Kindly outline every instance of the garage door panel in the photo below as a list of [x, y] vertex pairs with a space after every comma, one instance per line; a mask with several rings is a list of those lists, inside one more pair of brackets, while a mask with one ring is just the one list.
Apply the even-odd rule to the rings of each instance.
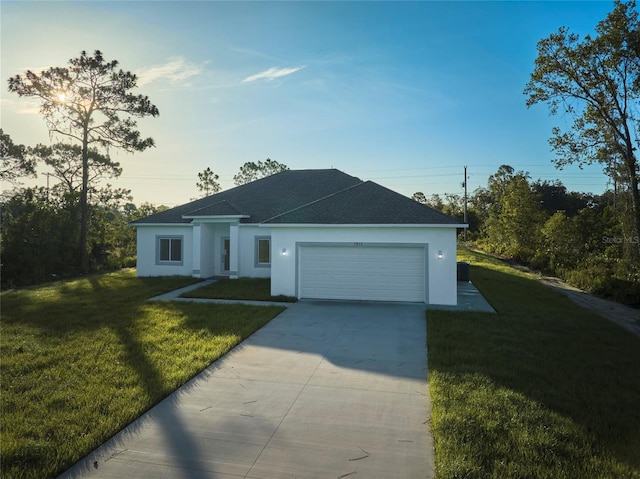
[[314, 245], [300, 247], [300, 296], [304, 298], [329, 299], [395, 301], [416, 301], [423, 302], [425, 298], [425, 260], [423, 247], [371, 246]]

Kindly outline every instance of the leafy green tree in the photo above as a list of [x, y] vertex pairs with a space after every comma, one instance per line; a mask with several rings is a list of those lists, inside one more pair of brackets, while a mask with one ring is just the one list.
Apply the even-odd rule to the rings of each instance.
[[0, 180], [9, 182], [15, 185], [19, 184], [19, 178], [35, 176], [36, 174], [35, 170], [36, 162], [33, 158], [28, 155], [28, 150], [24, 145], [14, 144], [10, 136], [0, 129]]
[[125, 211], [125, 204], [131, 201], [130, 191], [125, 189], [117, 189], [108, 185], [96, 191], [94, 195], [96, 202], [91, 204], [91, 226], [88, 239], [89, 251], [89, 257], [93, 270], [111, 270], [135, 265], [135, 229], [128, 226], [128, 216]]
[[575, 216], [569, 216], [563, 211], [558, 211], [546, 220], [541, 229], [542, 238], [540, 252], [540, 256], [544, 255], [545, 267], [555, 274], [563, 276], [573, 270], [577, 270], [585, 264], [593, 264], [608, 251], [618, 258], [621, 244], [616, 243], [610, 244], [602, 240], [608, 237], [617, 237], [614, 217], [611, 216], [610, 207], [599, 207], [582, 208]]
[[501, 165], [495, 174], [491, 175], [488, 179], [488, 183], [486, 188], [482, 187], [476, 189], [471, 196], [470, 202], [481, 224], [484, 228], [490, 216], [495, 217], [499, 215], [501, 206], [501, 199], [508, 181], [513, 178], [514, 170], [510, 165]]
[[16, 93], [20, 96], [36, 98], [40, 101], [40, 110], [51, 133], [78, 141], [82, 154], [82, 185], [80, 193], [80, 206], [81, 210], [79, 248], [79, 263], [82, 271], [88, 270], [87, 243], [89, 208], [88, 198], [89, 188], [89, 149], [91, 145], [119, 148], [129, 152], [140, 151], [155, 145], [152, 138], [141, 138], [135, 118], [159, 115], [158, 110], [146, 96], [130, 93], [137, 85], [137, 76], [118, 68], [118, 62], [114, 60], [107, 62], [97, 49], [92, 57], [82, 50], [80, 57], [69, 59], [69, 67], [52, 67], [39, 73], [29, 71], [9, 79], [9, 91]]
[[136, 229], [128, 225], [129, 222], [155, 214], [169, 209], [169, 207], [162, 205], [157, 206], [147, 202], [137, 206], [132, 203], [126, 203], [122, 208], [122, 213], [126, 226], [123, 230], [120, 236], [120, 243], [123, 259], [123, 266], [134, 266], [137, 252], [136, 249], [137, 236]]
[[504, 165], [499, 168], [497, 173], [489, 178], [489, 192], [492, 198], [487, 219], [484, 226], [487, 242], [491, 249], [499, 253], [521, 260], [530, 260], [534, 255], [539, 242], [539, 230], [544, 218], [541, 208], [539, 197], [532, 191], [528, 174], [522, 172], [514, 173], [511, 167]]
[[457, 194], [449, 193], [445, 193], [445, 197], [446, 201], [443, 206], [441, 210], [442, 212], [451, 216], [457, 217], [462, 223], [464, 215], [464, 200], [463, 196]]
[[219, 180], [219, 176], [212, 171], [208, 166], [207, 168], [198, 174], [199, 181], [195, 184], [199, 191], [204, 192], [205, 196], [217, 193], [221, 190], [221, 187], [217, 180]]
[[539, 196], [542, 208], [549, 217], [559, 211], [563, 211], [569, 216], [574, 216], [582, 209], [588, 206], [593, 199], [593, 195], [574, 192], [568, 192], [566, 188], [560, 180], [550, 181], [544, 181], [538, 180], [531, 185], [533, 192]]
[[155, 214], [169, 209], [169, 207], [162, 205], [156, 206], [150, 203], [146, 202], [138, 206], [131, 203], [125, 204], [124, 211], [129, 222]]
[[[512, 182], [515, 176], [515, 170], [509, 165], [501, 165], [495, 174], [489, 176], [487, 186], [491, 199], [490, 203], [492, 207], [499, 209], [501, 206], [501, 199], [505, 194], [509, 184]], [[528, 174], [520, 172], [521, 175], [528, 178]]]
[[616, 0], [613, 11], [596, 26], [596, 37], [588, 35], [582, 39], [564, 27], [538, 43], [538, 55], [530, 80], [525, 89], [528, 106], [543, 102], [548, 105], [552, 114], [560, 113], [573, 118], [573, 123], [569, 132], [554, 127], [550, 144], [557, 154], [556, 165], [561, 167], [569, 163], [588, 164], [597, 162], [603, 164], [607, 172], [618, 175], [627, 183], [633, 206], [631, 216], [635, 236], [640, 237], [640, 193], [638, 187], [639, 168], [636, 150], [640, 137], [640, 112], [638, 108], [640, 96], [640, 26], [635, 0], [626, 3]]
[[246, 162], [240, 169], [233, 179], [236, 185], [241, 185], [290, 169], [285, 165], [268, 158], [264, 161], [252, 162]]
[[78, 256], [75, 248], [78, 232], [77, 209], [64, 204], [58, 205], [48, 201], [46, 188], [21, 188], [14, 191], [10, 197], [3, 198], [0, 210], [2, 223], [1, 236], [2, 284], [6, 286], [33, 284], [74, 274], [74, 257]]
[[469, 201], [470, 207], [475, 213], [480, 224], [483, 225], [488, 218], [490, 209], [492, 204], [492, 197], [488, 189], [484, 187], [478, 187], [470, 196]]
[[542, 239], [542, 246], [537, 259], [539, 265], [557, 274], [561, 274], [565, 271], [569, 269], [575, 268], [579, 261], [581, 252], [576, 234], [576, 222], [563, 211], [556, 211], [544, 224], [541, 229]]
[[[451, 214], [445, 210], [451, 211], [451, 210], [439, 194], [435, 193], [430, 195], [429, 199], [421, 192], [417, 192], [412, 195], [412, 199], [420, 203], [428, 206], [438, 211], [442, 212], [446, 212], [446, 214]], [[448, 202], [452, 197], [455, 197], [455, 195], [451, 195], [445, 192], [445, 196]]]
[[435, 194], [431, 194], [426, 203], [429, 206], [437, 210], [442, 212], [445, 208], [445, 204], [443, 200], [439, 194], [433, 193]]

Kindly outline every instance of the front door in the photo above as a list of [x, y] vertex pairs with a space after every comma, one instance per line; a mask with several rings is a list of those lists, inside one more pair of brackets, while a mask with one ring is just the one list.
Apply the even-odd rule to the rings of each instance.
[[228, 274], [230, 269], [230, 238], [222, 238], [222, 274]]

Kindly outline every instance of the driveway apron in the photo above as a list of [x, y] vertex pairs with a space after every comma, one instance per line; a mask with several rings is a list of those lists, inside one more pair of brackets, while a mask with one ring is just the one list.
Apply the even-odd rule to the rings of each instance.
[[352, 478], [433, 478], [433, 443], [428, 424], [430, 406], [427, 384], [425, 307], [420, 305], [322, 302], [303, 301], [293, 305], [222, 358], [77, 464], [61, 477], [132, 478]]

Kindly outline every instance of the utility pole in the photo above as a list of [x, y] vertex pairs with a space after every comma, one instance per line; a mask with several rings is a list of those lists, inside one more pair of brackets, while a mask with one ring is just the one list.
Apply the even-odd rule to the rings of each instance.
[[[464, 208], [463, 210], [464, 214], [464, 218], [463, 220], [465, 224], [468, 224], [467, 209], [467, 166], [464, 166], [464, 179], [463, 183], [464, 191]], [[466, 228], [465, 227], [463, 235], [465, 244], [467, 240], [467, 232], [468, 228]]]

